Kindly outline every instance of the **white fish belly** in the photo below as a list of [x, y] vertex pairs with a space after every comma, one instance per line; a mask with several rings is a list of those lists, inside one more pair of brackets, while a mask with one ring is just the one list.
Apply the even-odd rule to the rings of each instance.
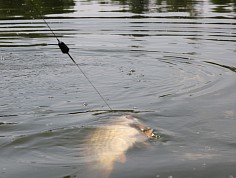
[[90, 164], [89, 167], [90, 170], [96, 170], [96, 174], [101, 171], [103, 175], [99, 177], [108, 178], [113, 168], [115, 162], [126, 162], [126, 152], [131, 148], [137, 143], [144, 143], [148, 138], [136, 127], [141, 125], [139, 121], [131, 116], [127, 115], [128, 116], [115, 117], [113, 121], [102, 127], [95, 129], [92, 133], [88, 135], [87, 140], [87, 146], [86, 150], [88, 156], [93, 160]]

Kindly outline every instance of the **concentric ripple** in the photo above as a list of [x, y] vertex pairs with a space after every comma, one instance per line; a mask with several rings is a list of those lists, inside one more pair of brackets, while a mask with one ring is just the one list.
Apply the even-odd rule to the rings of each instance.
[[128, 150], [126, 164], [117, 163], [110, 177], [142, 178], [147, 177], [210, 177], [235, 177], [235, 129], [236, 113], [235, 108], [236, 68], [235, 53], [236, 46], [235, 9], [236, 5], [234, 1], [192, 0], [180, 0], [176, 1], [164, 0], [125, 0], [49, 0], [34, 0], [33, 2], [59, 39], [68, 45], [72, 56], [109, 104], [113, 110], [109, 110], [88, 82], [67, 55], [61, 53], [57, 40], [33, 6], [27, 0], [0, 0], [0, 156], [0, 177], [69, 178], [89, 178], [83, 173], [90, 159], [80, 153], [88, 146], [84, 139], [101, 123], [105, 123], [114, 116], [118, 116], [129, 113], [136, 116], [148, 126], [160, 132], [164, 138], [151, 144], [151, 149], [136, 148]]

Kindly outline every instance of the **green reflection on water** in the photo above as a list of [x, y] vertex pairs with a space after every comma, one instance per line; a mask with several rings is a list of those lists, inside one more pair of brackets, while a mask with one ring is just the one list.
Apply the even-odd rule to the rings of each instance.
[[[229, 13], [233, 11], [236, 12], [236, 0], [211, 0], [211, 3], [215, 4], [216, 6], [213, 10], [214, 12], [221, 13]], [[232, 7], [234, 8], [231, 8]]]
[[[129, 7], [127, 10], [126, 8], [122, 11], [124, 12], [128, 11], [133, 13], [140, 14], [152, 12], [156, 12], [160, 13], [167, 12], [186, 12], [190, 13], [191, 16], [195, 16], [199, 15], [199, 13], [197, 9], [197, 5], [202, 5], [204, 0], [154, 0], [156, 1], [150, 0], [113, 0], [109, 1], [99, 0], [100, 4], [106, 4], [110, 3], [123, 5]], [[214, 11], [224, 13], [235, 12], [236, 8], [236, 0], [210, 0], [211, 3], [215, 5], [215, 9], [212, 10]], [[89, 2], [92, 0], [86, 0]]]
[[[4, 20], [7, 19], [14, 19], [19, 18], [28, 19], [35, 18], [39, 18], [39, 16], [37, 12], [35, 12], [35, 10], [31, 2], [30, 3], [31, 0], [0, 0], [0, 19]], [[53, 14], [59, 14], [73, 12], [73, 8], [75, 4], [73, 0], [33, 0], [33, 2], [35, 5], [39, 10], [42, 15]]]
[[149, 10], [149, 1], [147, 0], [119, 0], [120, 3], [124, 5], [129, 5], [129, 11], [133, 13], [138, 13], [138, 14], [146, 12]]
[[[158, 13], [173, 12], [186, 12], [190, 14], [190, 16], [194, 17], [200, 15], [199, 6], [203, 5], [204, 0], [83, 0], [87, 2], [97, 3], [102, 5], [104, 4], [119, 5], [124, 8], [119, 12], [129, 12], [137, 14], [151, 13], [154, 12]], [[0, 19], [14, 19], [18, 18], [25, 19], [39, 18], [38, 14], [35, 10], [30, 2], [32, 0], [0, 0]], [[42, 15], [70, 13], [74, 11], [73, 8], [75, 5], [75, 0], [33, 0], [34, 3], [40, 11]], [[219, 13], [225, 13], [236, 12], [236, 0], [209, 0], [210, 3], [215, 5], [212, 11]]]

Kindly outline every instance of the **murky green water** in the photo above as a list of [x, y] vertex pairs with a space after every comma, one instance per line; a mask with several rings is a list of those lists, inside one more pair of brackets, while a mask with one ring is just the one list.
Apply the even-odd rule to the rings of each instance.
[[85, 170], [88, 160], [82, 153], [87, 146], [84, 140], [94, 127], [99, 127], [99, 123], [126, 114], [125, 110], [134, 110], [134, 115], [147, 125], [159, 131], [162, 135], [160, 140], [152, 143], [150, 148], [132, 148], [127, 153], [126, 163], [116, 163], [109, 178], [125, 177], [130, 178], [183, 178], [187, 177], [204, 178], [236, 178], [236, 129], [236, 91], [236, 63], [235, 59], [236, 49], [236, 23], [235, 18], [236, 0], [174, 0], [108, 0], [104, 1], [80, 0], [34, 0], [34, 3], [50, 25], [60, 40], [64, 41], [70, 48], [70, 53], [112, 108], [118, 112], [104, 112], [108, 108], [69, 58], [58, 49], [57, 42], [29, 0], [0, 0], [0, 90], [0, 178], [61, 178], [88, 177]]

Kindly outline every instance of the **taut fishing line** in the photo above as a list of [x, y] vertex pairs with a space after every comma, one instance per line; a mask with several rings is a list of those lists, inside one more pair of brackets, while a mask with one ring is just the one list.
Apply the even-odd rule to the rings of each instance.
[[30, 2], [34, 8], [37, 12], [40, 17], [44, 22], [52, 33], [57, 40], [58, 41], [58, 45], [62, 52], [63, 53], [68, 55], [73, 62], [84, 76], [86, 79], [94, 89], [100, 97], [110, 110], [112, 110], [112, 109], [108, 103], [102, 95], [91, 81], [87, 76], [84, 71], [83, 71], [79, 65], [80, 64], [77, 64], [73, 58], [69, 53], [69, 47], [63, 42], [59, 40], [59, 39], [49, 25], [38, 9], [34, 3], [35, 2], [31, 1]]

